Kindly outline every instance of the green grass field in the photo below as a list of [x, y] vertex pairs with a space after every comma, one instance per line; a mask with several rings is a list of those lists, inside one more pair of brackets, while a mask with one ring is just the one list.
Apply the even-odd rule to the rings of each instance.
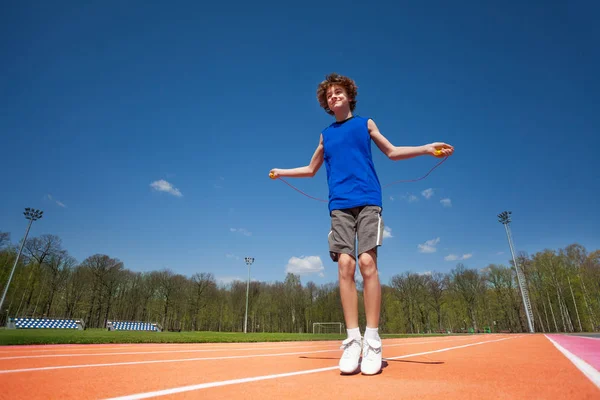
[[[129, 331], [109, 331], [105, 329], [89, 329], [84, 331], [65, 329], [0, 329], [0, 345], [27, 345], [50, 344], [92, 344], [115, 343], [209, 343], [254, 342], [299, 341], [306, 341], [343, 340], [346, 335], [332, 334], [304, 334], [282, 333], [247, 333], [199, 332], [151, 332]], [[385, 338], [444, 336], [436, 334], [410, 335], [395, 334], [387, 335], [380, 335]]]

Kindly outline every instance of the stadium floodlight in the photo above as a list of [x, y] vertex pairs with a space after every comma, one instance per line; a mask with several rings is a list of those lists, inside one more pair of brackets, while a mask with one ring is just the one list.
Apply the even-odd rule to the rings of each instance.
[[245, 261], [248, 267], [247, 291], [246, 294], [246, 307], [245, 316], [244, 329], [244, 333], [247, 333], [247, 327], [248, 307], [249, 286], [250, 274], [250, 265], [254, 262], [254, 258], [252, 257], [245, 257]]
[[5, 287], [2, 297], [0, 301], [0, 309], [1, 311], [6, 296], [14, 273], [28, 235], [32, 222], [43, 217], [43, 211], [31, 208], [25, 208], [24, 214], [26, 219], [30, 220], [29, 221], [25, 235], [23, 239], [16, 258], [12, 269]]
[[525, 281], [525, 277], [518, 265], [516, 259], [514, 252], [514, 247], [512, 241], [512, 237], [509, 226], [511, 221], [511, 211], [504, 211], [497, 215], [500, 223], [502, 223], [505, 227], [506, 233], [514, 264], [516, 271], [518, 284], [520, 289], [523, 302], [528, 323], [529, 331], [530, 333], [534, 333], [533, 318], [532, 308], [530, 302], [528, 292]]

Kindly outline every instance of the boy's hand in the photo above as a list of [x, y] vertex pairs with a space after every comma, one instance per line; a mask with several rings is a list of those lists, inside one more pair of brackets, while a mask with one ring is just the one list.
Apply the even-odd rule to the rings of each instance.
[[276, 179], [278, 178], [280, 174], [279, 173], [279, 169], [275, 168], [270, 171], [269, 176], [272, 179]]
[[426, 146], [426, 153], [438, 157], [446, 157], [452, 155], [454, 150], [454, 147], [445, 143], [441, 142], [436, 142], [430, 144]]

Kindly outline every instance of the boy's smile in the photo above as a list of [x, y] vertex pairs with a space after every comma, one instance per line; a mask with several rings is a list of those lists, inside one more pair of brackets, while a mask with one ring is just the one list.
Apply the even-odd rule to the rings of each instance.
[[343, 86], [333, 85], [327, 90], [327, 99], [328, 105], [330, 110], [334, 111], [338, 111], [343, 108], [349, 106], [349, 100]]

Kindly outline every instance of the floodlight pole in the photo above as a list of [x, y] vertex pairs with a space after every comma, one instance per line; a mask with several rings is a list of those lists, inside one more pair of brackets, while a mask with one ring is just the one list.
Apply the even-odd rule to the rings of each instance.
[[509, 229], [511, 211], [505, 211], [499, 214], [498, 213], [499, 222], [504, 225], [511, 253], [516, 271], [518, 284], [520, 289], [523, 302], [528, 323], [529, 331], [530, 333], [534, 333], [533, 319], [532, 310], [526, 285], [525, 278], [517, 263], [512, 242], [512, 237]]
[[33, 222], [38, 219], [42, 218], [43, 211], [38, 210], [30, 208], [25, 208], [24, 215], [29, 221], [25, 235], [23, 239], [16, 258], [12, 269], [7, 282], [5, 286], [4, 291], [2, 297], [0, 301], [0, 309], [1, 311], [6, 296], [14, 273], [25, 243], [27, 239], [30, 228]]
[[254, 262], [254, 258], [252, 257], [245, 257], [245, 261], [248, 267], [247, 291], [246, 294], [246, 309], [245, 316], [244, 329], [244, 333], [247, 333], [247, 327], [248, 307], [249, 286], [250, 274], [250, 265]]

